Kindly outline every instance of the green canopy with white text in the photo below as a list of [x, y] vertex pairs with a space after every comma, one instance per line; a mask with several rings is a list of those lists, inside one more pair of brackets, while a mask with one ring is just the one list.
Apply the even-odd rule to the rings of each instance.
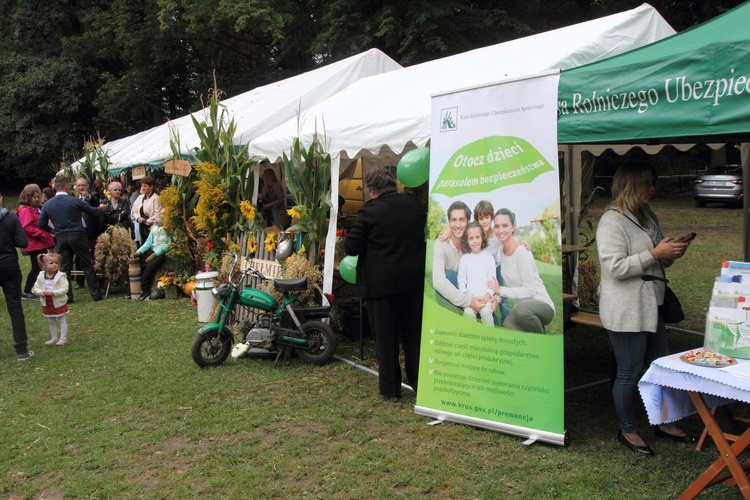
[[643, 47], [602, 61], [562, 71], [558, 94], [558, 142], [562, 144], [634, 142], [669, 142], [720, 141], [739, 140], [750, 131], [750, 1], [738, 7], [696, 27]]

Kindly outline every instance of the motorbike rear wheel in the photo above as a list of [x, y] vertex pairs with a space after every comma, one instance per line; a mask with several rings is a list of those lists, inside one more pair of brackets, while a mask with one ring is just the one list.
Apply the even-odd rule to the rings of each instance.
[[333, 330], [327, 325], [319, 321], [308, 321], [300, 326], [308, 343], [307, 347], [299, 347], [294, 349], [301, 359], [312, 364], [321, 365], [327, 363], [334, 355], [337, 345], [337, 339]]
[[225, 361], [229, 355], [232, 347], [232, 340], [231, 336], [221, 332], [213, 331], [197, 335], [192, 345], [191, 351], [194, 362], [201, 367], [219, 365]]

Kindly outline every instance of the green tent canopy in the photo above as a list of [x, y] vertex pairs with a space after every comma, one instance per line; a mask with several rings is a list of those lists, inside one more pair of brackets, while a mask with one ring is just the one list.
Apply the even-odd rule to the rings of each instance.
[[747, 139], [750, 129], [750, 1], [693, 28], [643, 47], [602, 61], [563, 71], [560, 80], [558, 96], [558, 142], [562, 144], [637, 142], [727, 142]]

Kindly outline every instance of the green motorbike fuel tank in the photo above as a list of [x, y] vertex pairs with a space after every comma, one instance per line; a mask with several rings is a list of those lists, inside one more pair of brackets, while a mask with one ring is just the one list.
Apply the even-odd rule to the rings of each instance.
[[247, 287], [242, 290], [240, 294], [240, 304], [247, 306], [257, 308], [268, 311], [275, 309], [279, 306], [276, 301], [269, 293], [250, 287]]

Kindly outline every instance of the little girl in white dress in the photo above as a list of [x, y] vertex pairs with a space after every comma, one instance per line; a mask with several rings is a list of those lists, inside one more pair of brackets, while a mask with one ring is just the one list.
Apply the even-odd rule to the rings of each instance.
[[[67, 302], [68, 282], [66, 274], [60, 271], [61, 263], [61, 255], [54, 253], [46, 253], [38, 256], [38, 261], [41, 271], [31, 292], [39, 296], [42, 306], [42, 314], [48, 318], [51, 337], [49, 341], [45, 342], [45, 345], [52, 345], [61, 346], [66, 344], [68, 329], [66, 317], [68, 310]], [[60, 335], [58, 339], [58, 322]]]

